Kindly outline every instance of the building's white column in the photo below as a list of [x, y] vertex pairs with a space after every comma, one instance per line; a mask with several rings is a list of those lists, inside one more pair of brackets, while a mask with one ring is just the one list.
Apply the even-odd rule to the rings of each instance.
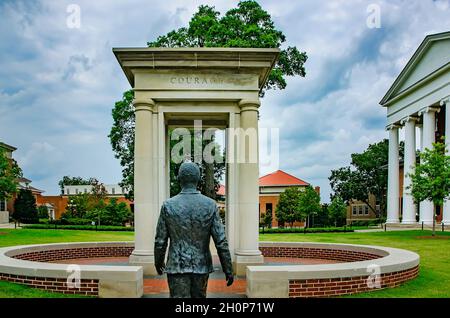
[[405, 124], [405, 129], [404, 172], [403, 195], [403, 205], [402, 224], [412, 224], [416, 223], [416, 207], [412, 196], [410, 193], [411, 189], [407, 189], [411, 184], [411, 180], [408, 174], [412, 174], [414, 172], [416, 161], [416, 140], [415, 128], [417, 117], [410, 116], [401, 121]]
[[152, 100], [136, 100], [133, 102], [135, 109], [135, 143], [134, 166], [134, 215], [135, 237], [135, 248], [129, 259], [130, 264], [143, 266], [144, 274], [149, 275], [155, 275], [156, 271], [154, 265], [154, 245], [156, 217], [159, 211], [155, 210], [155, 197], [152, 193], [158, 190], [153, 187], [154, 174], [153, 171], [153, 159], [156, 145], [154, 145], [152, 132], [154, 103]]
[[388, 183], [387, 206], [387, 218], [386, 223], [391, 224], [395, 223], [399, 223], [399, 127], [396, 125], [391, 125], [388, 127], [389, 133], [389, 145], [388, 178]]
[[[445, 105], [445, 140], [447, 147], [447, 148], [450, 152], [450, 96], [449, 96], [440, 102], [441, 106], [444, 107]], [[446, 200], [444, 203], [443, 210], [443, 215], [442, 222], [446, 225], [450, 225], [450, 200]]]
[[[432, 145], [435, 141], [435, 129], [436, 125], [435, 120], [435, 113], [438, 109], [431, 107], [427, 107], [418, 114], [423, 116], [422, 136], [421, 151], [432, 148]], [[434, 210], [434, 206], [433, 202], [428, 200], [420, 202], [420, 218], [419, 222], [429, 225], [432, 225], [433, 221]]]
[[263, 257], [259, 248], [259, 176], [258, 153], [258, 113], [259, 101], [241, 101], [239, 105], [241, 109], [240, 122], [241, 131], [239, 137], [238, 153], [239, 181], [238, 211], [239, 229], [239, 238], [238, 247], [236, 251], [236, 259], [235, 270], [237, 275], [245, 275], [247, 265], [263, 263]]

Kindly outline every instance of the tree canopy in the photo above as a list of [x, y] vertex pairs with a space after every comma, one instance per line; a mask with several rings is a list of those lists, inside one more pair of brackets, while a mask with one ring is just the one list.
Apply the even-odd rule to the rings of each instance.
[[[413, 173], [409, 175], [411, 179], [411, 185], [406, 189], [411, 191], [411, 193], [416, 203], [427, 200], [431, 201], [436, 205], [443, 206], [444, 200], [450, 198], [450, 158], [444, 142], [438, 142], [433, 144], [432, 150], [427, 148], [419, 154], [421, 161], [417, 164]], [[433, 219], [433, 236], [435, 232], [435, 210], [434, 208]]]
[[20, 189], [17, 197], [14, 203], [14, 209], [13, 218], [18, 221], [24, 223], [38, 223], [38, 212], [36, 204], [36, 200], [31, 190], [27, 189]]
[[369, 145], [367, 149], [361, 153], [355, 153], [351, 155], [351, 166], [342, 167], [331, 171], [331, 175], [329, 178], [331, 187], [334, 192], [332, 198], [337, 195], [347, 203], [352, 200], [358, 200], [366, 203], [373, 212], [377, 213], [376, 207], [371, 204], [369, 197], [370, 194], [374, 195], [377, 201], [380, 205], [383, 212], [385, 212], [386, 202], [388, 151], [388, 140], [385, 139], [380, 142]]
[[4, 150], [0, 147], [0, 200], [5, 200], [11, 198], [12, 194], [16, 193], [18, 189], [18, 180], [22, 175], [22, 171], [14, 159], [7, 158]]
[[[213, 6], [201, 5], [191, 19], [187, 27], [182, 27], [159, 37], [154, 41], [147, 43], [149, 47], [227, 47], [250, 48], [280, 48], [287, 39], [281, 30], [277, 29], [269, 13], [264, 10], [255, 0], [239, 1], [237, 8], [230, 9], [222, 16]], [[304, 65], [307, 59], [307, 52], [301, 52], [296, 46], [290, 46], [281, 50], [280, 57], [270, 74], [264, 89], [283, 89], [287, 86], [285, 76], [300, 76], [304, 77], [306, 73]]]

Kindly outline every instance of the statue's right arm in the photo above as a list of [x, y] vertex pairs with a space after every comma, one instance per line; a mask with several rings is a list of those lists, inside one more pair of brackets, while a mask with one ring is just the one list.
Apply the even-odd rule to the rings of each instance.
[[161, 208], [160, 216], [159, 217], [156, 232], [154, 251], [155, 262], [155, 266], [157, 271], [159, 275], [162, 275], [165, 267], [165, 256], [168, 243], [169, 234], [166, 223], [166, 213], [164, 203]]

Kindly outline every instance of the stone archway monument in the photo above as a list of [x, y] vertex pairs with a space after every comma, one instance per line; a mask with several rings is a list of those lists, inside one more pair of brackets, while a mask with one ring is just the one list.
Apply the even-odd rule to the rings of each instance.
[[[239, 275], [245, 275], [246, 265], [263, 263], [263, 258], [258, 245], [259, 211], [258, 124], [259, 92], [263, 87], [279, 55], [279, 49], [229, 48], [115, 48], [113, 51], [135, 93], [135, 145], [134, 180], [135, 248], [130, 258], [130, 263], [143, 266], [145, 275], [155, 274], [153, 249], [156, 226], [161, 205], [169, 196], [169, 127], [184, 126], [192, 126], [193, 120], [202, 120], [203, 127], [227, 128], [226, 139], [227, 168], [226, 177], [226, 230], [235, 271]], [[252, 134], [256, 145], [250, 145]]]

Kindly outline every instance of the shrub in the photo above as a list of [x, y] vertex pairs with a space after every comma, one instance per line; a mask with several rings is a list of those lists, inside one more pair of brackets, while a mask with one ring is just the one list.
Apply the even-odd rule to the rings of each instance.
[[353, 232], [354, 230], [349, 228], [343, 227], [327, 227], [323, 228], [275, 228], [267, 229], [263, 232], [266, 234], [279, 233], [321, 233], [342, 232]]
[[29, 229], [47, 229], [70, 230], [81, 230], [104, 231], [134, 231], [134, 228], [130, 227], [114, 226], [109, 226], [101, 225], [103, 226], [81, 225], [59, 225], [55, 223], [51, 224], [35, 224], [25, 225], [24, 228]]

